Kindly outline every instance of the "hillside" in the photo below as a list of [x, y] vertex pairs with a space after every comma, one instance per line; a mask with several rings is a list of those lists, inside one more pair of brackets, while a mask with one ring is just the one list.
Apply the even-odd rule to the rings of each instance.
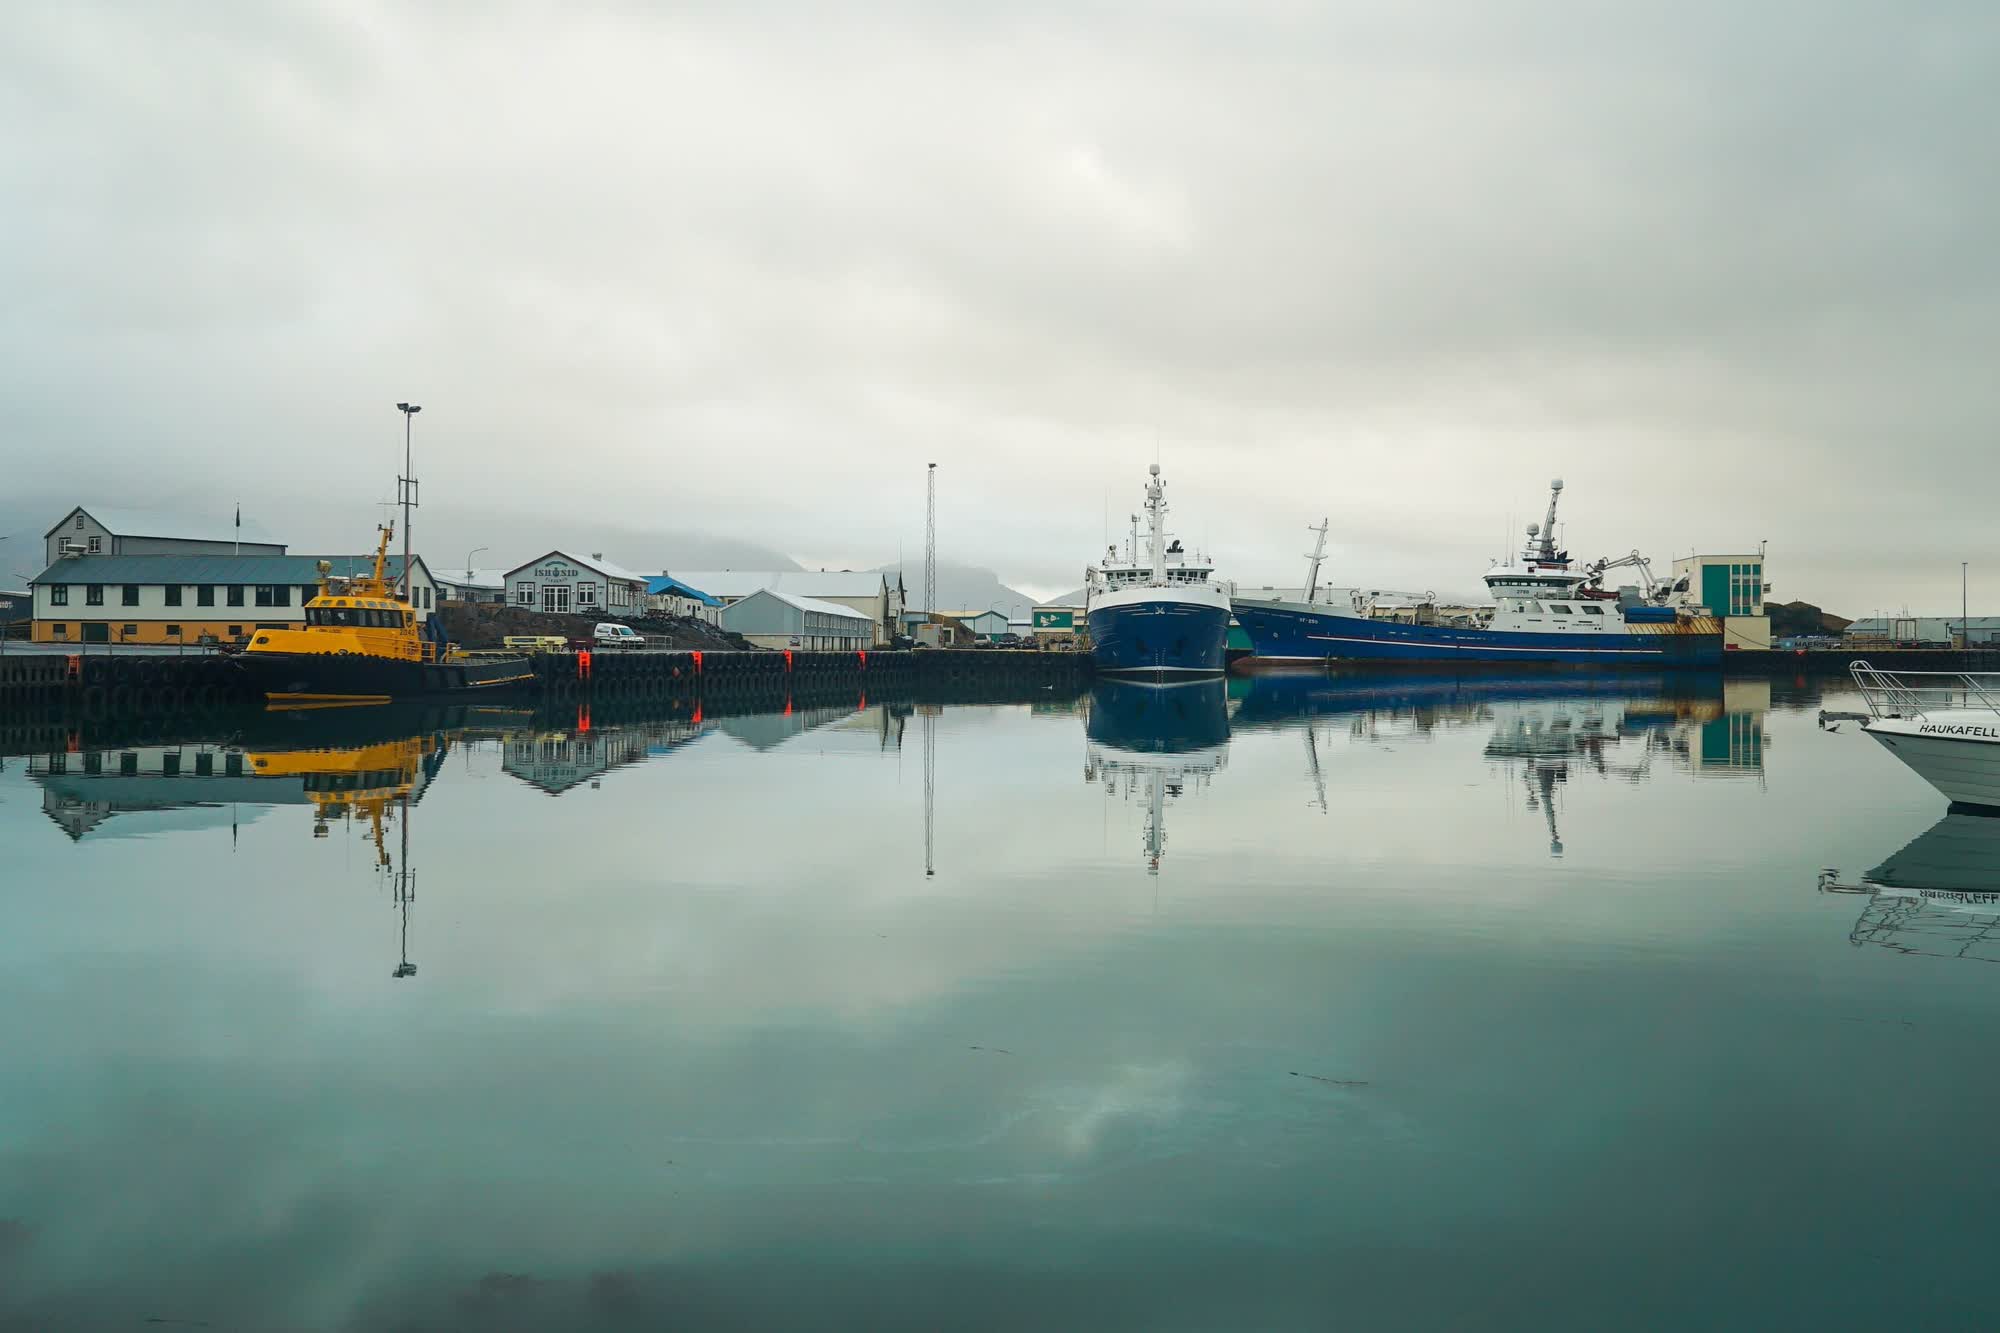
[[[1026, 594], [1005, 585], [992, 570], [940, 562], [937, 571], [937, 611], [1001, 609], [1012, 619], [1027, 619], [1036, 600]], [[900, 566], [910, 609], [923, 609], [923, 562], [905, 560]], [[892, 562], [875, 568], [882, 573], [896, 572], [900, 565]]]

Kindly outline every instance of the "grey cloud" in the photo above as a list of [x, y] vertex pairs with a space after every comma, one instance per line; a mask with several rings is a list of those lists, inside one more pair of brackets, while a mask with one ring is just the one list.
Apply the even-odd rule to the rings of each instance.
[[884, 562], [921, 544], [922, 464], [941, 462], [946, 553], [1039, 587], [1069, 587], [1159, 449], [1186, 525], [1247, 582], [1294, 578], [1300, 525], [1331, 512], [1349, 580], [1470, 589], [1509, 515], [1524, 521], [1550, 474], [1570, 478], [1579, 551], [1729, 549], [1771, 538], [1778, 590], [1847, 608], [1920, 599], [1983, 535], [1982, 485], [2000, 401], [1983, 360], [1994, 333], [1998, 17], [1985, 6], [1639, 4], [1612, 9], [1517, 0], [1501, 5], [732, 6], [665, 14], [641, 5], [302, 9], [53, 5], [0, 18], [1, 198], [19, 233], [0, 261], [12, 298], [0, 321], [10, 445], [87, 461], [31, 469], [49, 505], [112, 485], [187, 500], [229, 484], [313, 547], [367, 527], [398, 463], [393, 400], [421, 397], [427, 532], [453, 547], [491, 541], [489, 511], [543, 508], [549, 527], [702, 528], [788, 551], [841, 550]]

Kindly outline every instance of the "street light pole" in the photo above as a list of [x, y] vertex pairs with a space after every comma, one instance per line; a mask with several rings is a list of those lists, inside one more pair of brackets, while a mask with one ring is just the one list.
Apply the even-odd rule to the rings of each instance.
[[403, 594], [406, 601], [413, 600], [411, 561], [410, 510], [417, 503], [415, 478], [411, 475], [411, 423], [415, 414], [422, 410], [420, 405], [400, 401], [396, 406], [405, 415], [406, 429], [406, 449], [405, 466], [399, 480], [400, 499], [403, 507]]
[[1969, 624], [1969, 562], [1962, 561], [1962, 604], [1960, 649], [1965, 650], [1970, 649]]

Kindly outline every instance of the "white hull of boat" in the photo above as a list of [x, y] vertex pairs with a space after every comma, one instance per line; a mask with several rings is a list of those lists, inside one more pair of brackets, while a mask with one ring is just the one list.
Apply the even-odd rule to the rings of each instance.
[[1989, 711], [1955, 711], [1930, 714], [1922, 718], [1879, 718], [1864, 724], [1864, 731], [1951, 801], [1973, 806], [2000, 809], [2000, 719]]

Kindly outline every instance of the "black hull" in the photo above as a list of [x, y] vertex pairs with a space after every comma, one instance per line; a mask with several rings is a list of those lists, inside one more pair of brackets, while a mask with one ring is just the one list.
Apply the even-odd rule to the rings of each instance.
[[452, 698], [498, 691], [530, 683], [535, 676], [526, 657], [482, 658], [458, 662], [428, 663], [350, 654], [308, 654], [246, 653], [233, 660], [250, 679], [252, 689], [275, 703], [313, 703]]

